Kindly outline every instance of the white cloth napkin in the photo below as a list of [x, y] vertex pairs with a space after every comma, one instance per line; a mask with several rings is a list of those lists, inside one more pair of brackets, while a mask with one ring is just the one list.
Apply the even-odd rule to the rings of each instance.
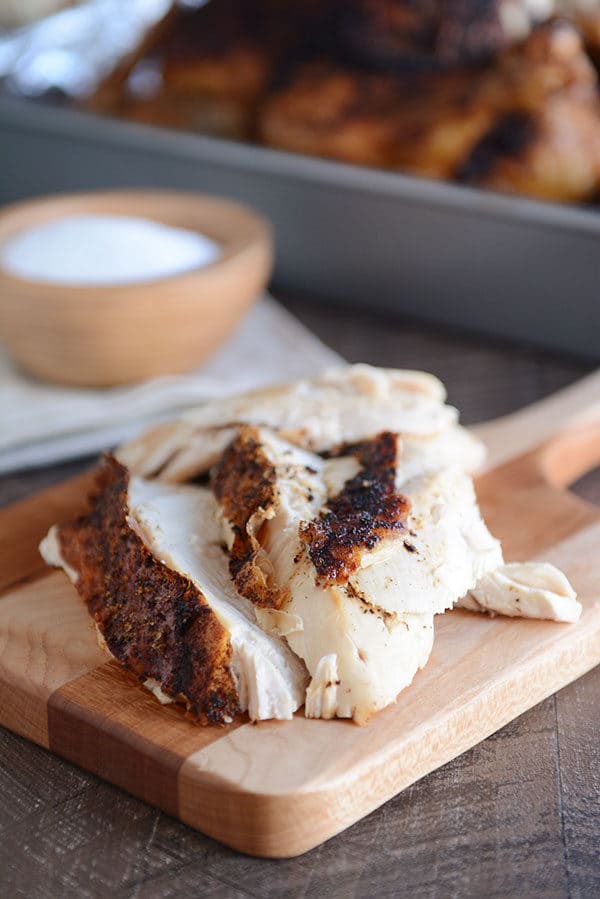
[[134, 385], [104, 390], [61, 387], [33, 380], [15, 368], [0, 346], [0, 474], [13, 470], [45, 465], [90, 454], [115, 445], [139, 432], [150, 424], [176, 416], [181, 410], [212, 398], [247, 390], [272, 382], [313, 375], [327, 366], [341, 363], [341, 358], [269, 297], [265, 297], [247, 314], [231, 338], [199, 369], [186, 375], [162, 377]]

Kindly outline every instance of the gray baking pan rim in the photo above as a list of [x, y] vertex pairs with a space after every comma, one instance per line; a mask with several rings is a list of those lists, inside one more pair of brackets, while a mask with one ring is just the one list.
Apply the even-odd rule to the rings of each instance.
[[[254, 206], [273, 222], [276, 241], [275, 285], [291, 294], [320, 296], [333, 304], [352, 305], [553, 348], [600, 358], [600, 216], [594, 208], [558, 205], [277, 151], [252, 145], [103, 118], [76, 110], [5, 99], [0, 101], [0, 199], [5, 202], [39, 194], [112, 187], [185, 189], [223, 195]], [[423, 367], [431, 367], [436, 360], [423, 359]]]
[[74, 108], [46, 105], [37, 102], [0, 97], [0, 127], [16, 126], [38, 132], [57, 133], [95, 144], [109, 143], [140, 150], [147, 152], [174, 152], [187, 158], [258, 172], [384, 194], [388, 198], [394, 197], [415, 200], [422, 204], [460, 209], [474, 215], [532, 222], [541, 227], [574, 229], [600, 234], [600, 209], [531, 199], [430, 179], [298, 154], [254, 144], [131, 122]]

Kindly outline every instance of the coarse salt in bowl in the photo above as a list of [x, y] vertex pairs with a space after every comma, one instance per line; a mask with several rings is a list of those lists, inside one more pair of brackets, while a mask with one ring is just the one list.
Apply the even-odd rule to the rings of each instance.
[[17, 363], [32, 374], [43, 379], [81, 386], [110, 386], [188, 370], [202, 362], [231, 332], [244, 312], [265, 287], [272, 267], [272, 241], [268, 224], [253, 211], [229, 201], [198, 194], [154, 191], [114, 191], [53, 197], [15, 204], [0, 211], [0, 338]]
[[51, 284], [82, 287], [107, 286], [146, 282], [173, 276], [200, 268], [215, 261], [221, 253], [220, 245], [197, 231], [174, 227], [145, 218], [100, 214], [94, 215], [86, 214], [54, 219], [18, 233], [0, 247], [0, 268], [14, 277]]

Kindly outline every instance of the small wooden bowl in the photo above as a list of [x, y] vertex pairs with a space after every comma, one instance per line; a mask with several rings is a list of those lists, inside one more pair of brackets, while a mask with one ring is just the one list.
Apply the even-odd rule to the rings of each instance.
[[65, 286], [16, 278], [0, 268], [0, 338], [14, 359], [29, 372], [41, 378], [70, 385], [105, 387], [188, 370], [206, 359], [231, 332], [244, 312], [265, 287], [272, 269], [273, 249], [269, 224], [253, 211], [231, 202], [199, 194], [152, 191], [117, 191], [56, 196], [13, 204], [0, 212], [0, 245], [15, 234], [51, 220], [73, 215], [92, 214], [137, 216], [201, 232], [221, 245], [223, 252], [216, 261], [198, 269], [149, 282], [91, 287]]

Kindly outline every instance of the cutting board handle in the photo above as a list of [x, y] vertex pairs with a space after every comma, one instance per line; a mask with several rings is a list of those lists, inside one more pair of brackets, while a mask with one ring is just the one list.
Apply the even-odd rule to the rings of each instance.
[[[477, 494], [486, 522], [493, 533], [502, 533], [505, 558], [511, 561], [520, 561], [532, 558], [600, 521], [600, 509], [566, 489], [572, 483], [600, 463], [600, 370], [562, 391], [506, 417], [484, 424], [475, 429], [488, 447], [489, 453], [485, 471], [476, 479]], [[511, 528], [506, 526], [506, 497], [510, 497], [513, 519]]]
[[600, 369], [592, 374], [559, 392], [515, 413], [475, 427], [474, 432], [488, 445], [489, 455], [486, 465], [487, 471], [534, 452], [539, 460], [540, 471], [549, 483], [557, 487], [567, 486], [600, 463]]

